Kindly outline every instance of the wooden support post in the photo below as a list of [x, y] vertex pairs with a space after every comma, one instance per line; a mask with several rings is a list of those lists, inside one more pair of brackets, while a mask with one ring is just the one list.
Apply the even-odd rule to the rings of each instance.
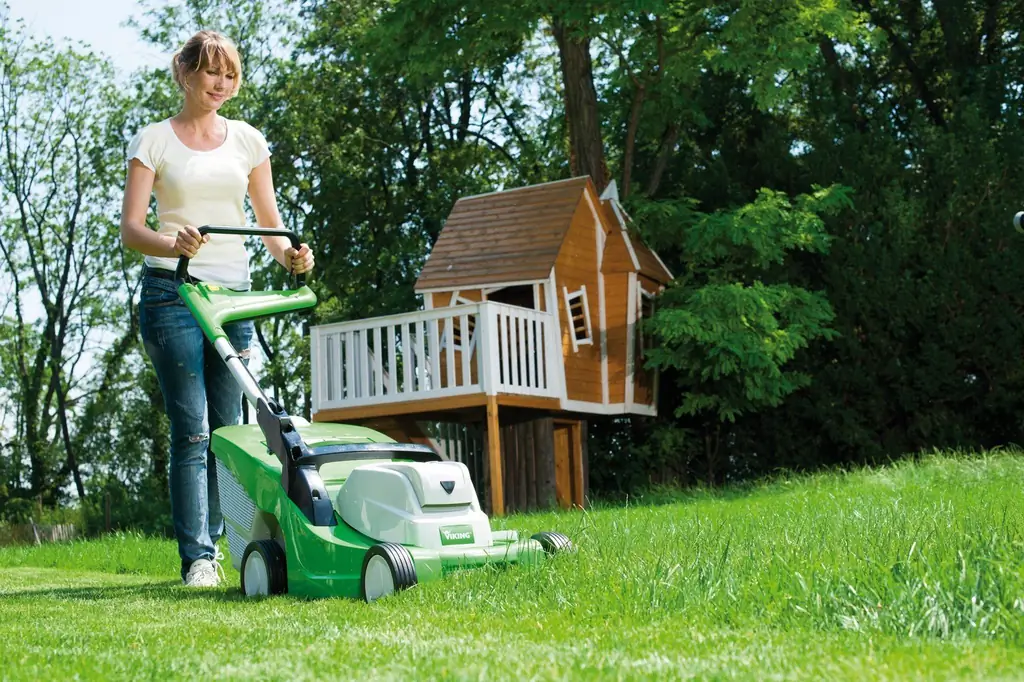
[[576, 506], [582, 509], [584, 506], [584, 487], [583, 464], [583, 431], [581, 421], [575, 421], [572, 426], [572, 455], [573, 463], [571, 468], [573, 479], [573, 501]]
[[503, 487], [501, 453], [501, 436], [499, 428], [497, 395], [489, 395], [487, 399], [487, 435], [491, 496], [491, 514], [500, 516], [504, 514]]

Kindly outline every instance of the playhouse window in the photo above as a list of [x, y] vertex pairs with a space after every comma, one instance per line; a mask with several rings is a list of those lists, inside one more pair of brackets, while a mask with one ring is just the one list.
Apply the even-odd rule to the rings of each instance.
[[578, 351], [578, 347], [582, 345], [593, 345], [592, 329], [586, 287], [582, 286], [579, 290], [570, 293], [567, 288], [563, 286], [563, 294], [572, 330], [570, 336], [574, 352]]
[[653, 317], [655, 306], [655, 294], [646, 291], [640, 283], [637, 283], [637, 291], [638, 329], [639, 351], [641, 356], [646, 349], [651, 348], [651, 341], [649, 333], [645, 328], [644, 322], [649, 320]]

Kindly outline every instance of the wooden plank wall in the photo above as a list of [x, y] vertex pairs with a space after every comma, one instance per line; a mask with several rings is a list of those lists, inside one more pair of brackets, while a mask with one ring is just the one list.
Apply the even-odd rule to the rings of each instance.
[[505, 423], [500, 428], [501, 436], [505, 508], [507, 513], [557, 508], [553, 423], [551, 416]]
[[[558, 305], [568, 399], [573, 400], [602, 403], [600, 340], [600, 323], [597, 245], [594, 218], [584, 197], [581, 193], [580, 201], [561, 249], [555, 265], [556, 295]], [[567, 287], [570, 293], [579, 289], [582, 285], [586, 285], [592, 329], [593, 345], [582, 346], [574, 353], [571, 340], [572, 327], [565, 305], [563, 287]]]
[[625, 273], [605, 274], [607, 339], [608, 351], [609, 400], [612, 404], [625, 402], [627, 343], [629, 330], [628, 317], [629, 276]]
[[[431, 297], [431, 303], [433, 308], [440, 308], [449, 306], [452, 296], [457, 292], [451, 291], [429, 293], [431, 294], [425, 294]], [[456, 293], [462, 298], [478, 302], [483, 298], [481, 289], [477, 288], [475, 289], [460, 290]]]

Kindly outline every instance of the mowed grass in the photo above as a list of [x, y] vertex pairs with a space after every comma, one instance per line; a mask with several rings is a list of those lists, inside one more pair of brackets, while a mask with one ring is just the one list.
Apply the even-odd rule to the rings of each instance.
[[340, 599], [312, 601], [286, 597], [247, 601], [239, 597], [237, 573], [227, 566], [228, 587], [197, 592], [178, 585], [175, 543], [127, 534], [71, 544], [0, 550], [0, 679], [162, 679], [195, 678], [306, 679], [550, 679], [1024, 679], [1024, 452], [1009, 451], [979, 455], [945, 454], [874, 470], [802, 477], [711, 493], [658, 492], [619, 507], [493, 519], [494, 526], [529, 533], [544, 529], [566, 532], [580, 549], [537, 567], [464, 572], [372, 604]]

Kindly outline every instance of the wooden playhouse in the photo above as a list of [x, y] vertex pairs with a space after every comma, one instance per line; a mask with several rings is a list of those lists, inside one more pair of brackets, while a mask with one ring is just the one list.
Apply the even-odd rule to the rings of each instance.
[[647, 341], [637, 324], [652, 313], [654, 297], [673, 277], [655, 253], [638, 241], [612, 187], [599, 197], [589, 176], [461, 198], [454, 206], [414, 286], [423, 299], [422, 311], [314, 327], [311, 334], [313, 420], [368, 424], [402, 440], [429, 442], [444, 455], [468, 464], [484, 505], [493, 513], [559, 506], [584, 506], [587, 494], [586, 415], [657, 414], [657, 376], [641, 366]]

